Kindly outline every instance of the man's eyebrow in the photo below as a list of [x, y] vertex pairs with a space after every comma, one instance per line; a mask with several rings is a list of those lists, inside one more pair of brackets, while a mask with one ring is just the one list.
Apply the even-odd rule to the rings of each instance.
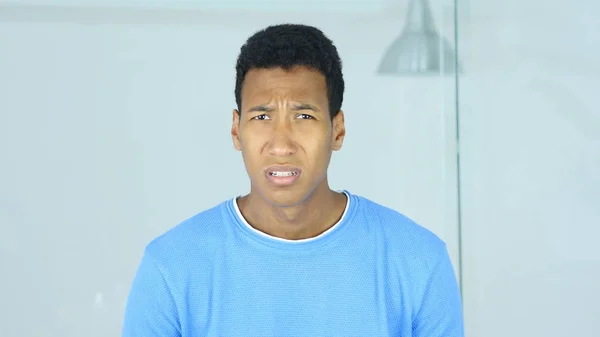
[[269, 112], [273, 110], [273, 109], [266, 105], [257, 105], [259, 106], [255, 106], [249, 109], [247, 112]]
[[296, 104], [293, 106], [293, 110], [311, 110], [317, 112], [319, 111], [319, 109], [313, 105], [306, 103], [298, 103], [300, 104]]
[[[310, 110], [315, 112], [319, 112], [320, 110], [315, 106], [311, 104], [305, 103], [298, 103], [292, 105], [292, 110], [296, 111], [303, 110]], [[274, 108], [269, 106], [270, 105], [263, 104], [261, 105], [255, 106], [247, 110], [247, 112], [270, 112], [274, 110]]]

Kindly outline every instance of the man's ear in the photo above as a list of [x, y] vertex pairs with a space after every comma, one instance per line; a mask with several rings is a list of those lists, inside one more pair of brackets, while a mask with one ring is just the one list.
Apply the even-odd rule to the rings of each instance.
[[232, 118], [231, 137], [232, 135], [233, 144], [236, 150], [241, 151], [241, 143], [239, 135], [240, 113], [238, 110], [234, 109], [232, 114]]
[[332, 138], [333, 150], [336, 151], [340, 150], [343, 144], [344, 139], [346, 134], [344, 115], [343, 111], [340, 110], [337, 114], [332, 121], [332, 127], [333, 131], [332, 134]]

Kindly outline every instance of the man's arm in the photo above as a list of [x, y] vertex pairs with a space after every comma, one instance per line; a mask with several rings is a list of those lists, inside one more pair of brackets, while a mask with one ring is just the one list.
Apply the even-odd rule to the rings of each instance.
[[421, 306], [413, 322], [413, 336], [418, 337], [464, 337], [464, 328], [462, 308], [460, 291], [456, 279], [450, 259], [446, 250], [444, 251], [432, 272], [422, 300]]
[[130, 291], [126, 307], [122, 332], [122, 337], [149, 337], [153, 336], [170, 337], [181, 337], [180, 327], [176, 305], [169, 287], [168, 283], [158, 265], [146, 251], [139, 266]]

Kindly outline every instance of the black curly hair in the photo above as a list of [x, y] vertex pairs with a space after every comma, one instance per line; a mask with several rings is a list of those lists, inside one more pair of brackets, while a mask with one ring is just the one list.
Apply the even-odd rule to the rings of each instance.
[[333, 119], [341, 109], [344, 91], [344, 84], [341, 60], [334, 44], [322, 31], [314, 27], [300, 24], [281, 24], [270, 26], [252, 35], [241, 48], [236, 65], [236, 74], [235, 97], [238, 109], [241, 113], [241, 91], [246, 74], [249, 70], [254, 69], [282, 68], [285, 70], [289, 70], [296, 66], [304, 66], [320, 72], [324, 75], [326, 82], [330, 117]]

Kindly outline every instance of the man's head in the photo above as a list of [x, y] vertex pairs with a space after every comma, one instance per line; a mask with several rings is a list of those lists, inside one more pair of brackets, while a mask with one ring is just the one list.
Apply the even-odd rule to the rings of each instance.
[[327, 171], [332, 151], [340, 149], [345, 135], [344, 116], [341, 110], [344, 88], [340, 58], [334, 45], [320, 30], [310, 26], [286, 24], [269, 27], [256, 33], [242, 46], [236, 67], [237, 73], [235, 95], [238, 109], [233, 112], [232, 134], [235, 147], [241, 151], [252, 185], [252, 192], [257, 193], [270, 204], [281, 206], [292, 206], [302, 202], [317, 192], [328, 190]]

